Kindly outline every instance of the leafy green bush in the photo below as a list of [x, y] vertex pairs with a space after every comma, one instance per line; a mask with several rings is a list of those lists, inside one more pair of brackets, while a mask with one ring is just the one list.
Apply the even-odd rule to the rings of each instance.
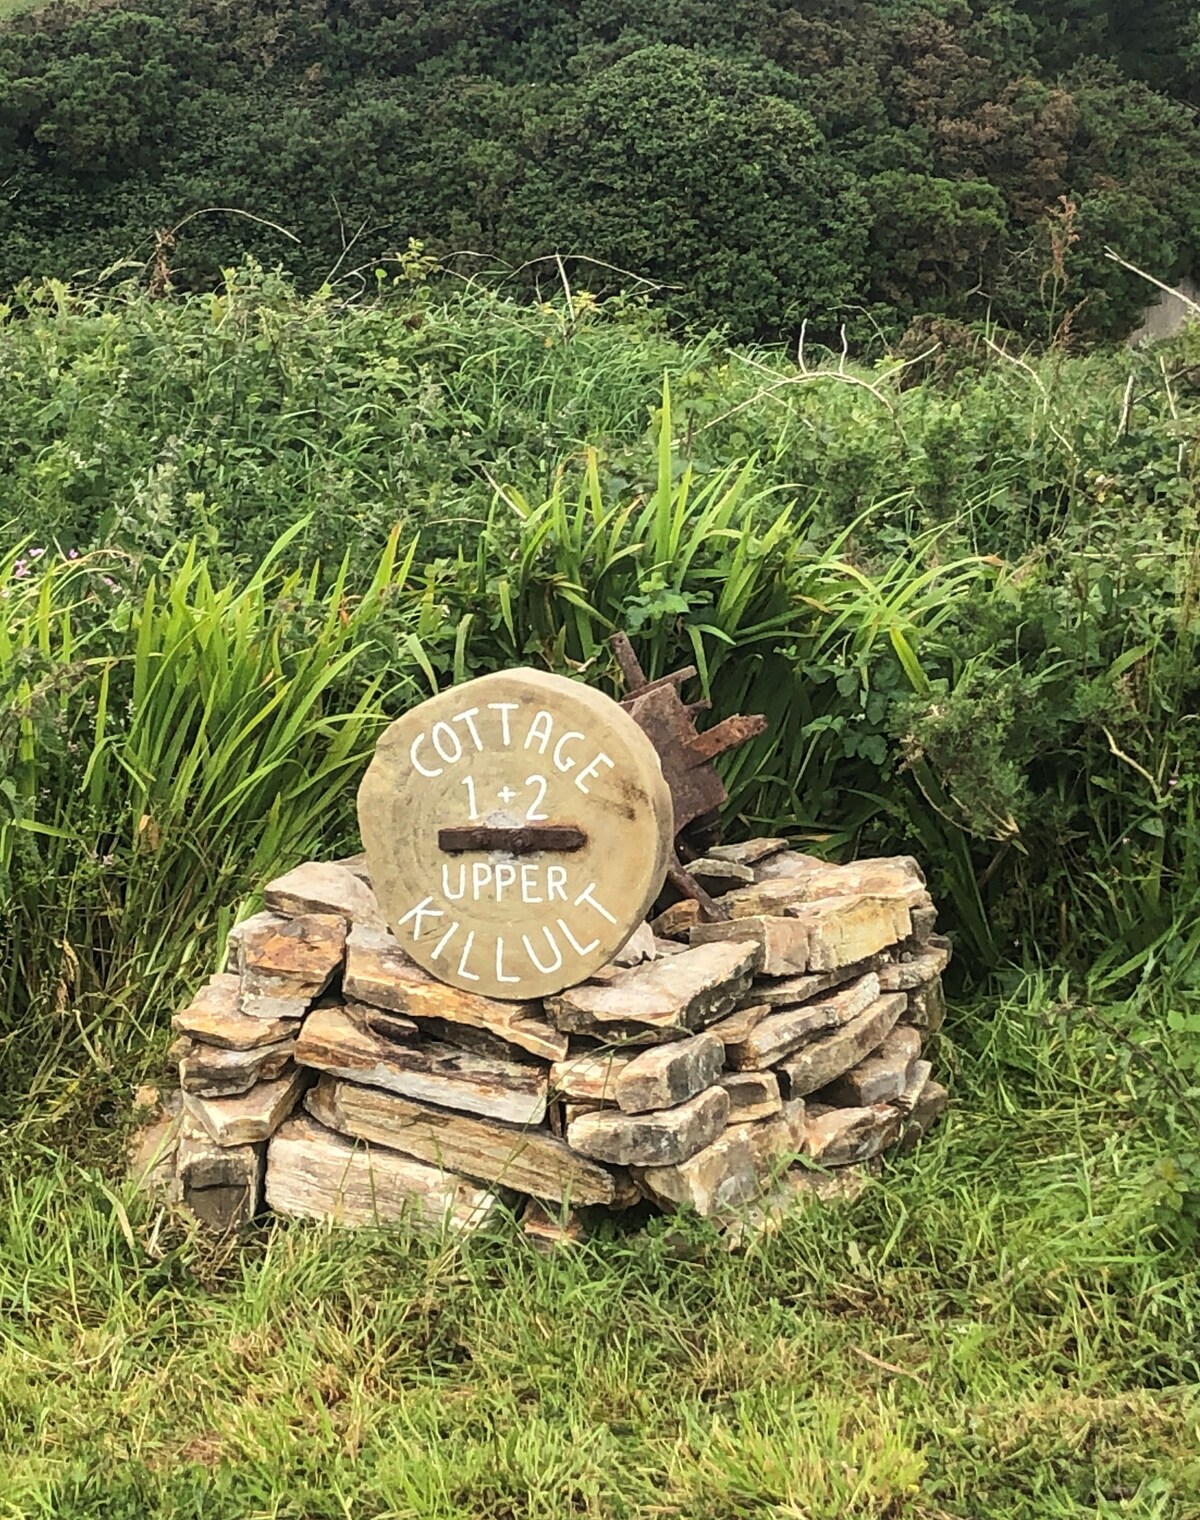
[[[212, 0], [125, 0], [115, 8], [59, 3], [0, 22], [0, 291], [27, 277], [110, 279], [113, 268], [142, 267], [153, 287], [220, 288], [224, 268], [246, 254], [289, 268], [310, 291], [338, 278], [354, 289], [386, 252], [421, 238], [462, 275], [505, 278], [530, 295], [558, 281], [560, 255], [571, 280], [603, 295], [652, 283], [665, 310], [743, 340], [809, 331], [834, 341], [844, 320], [862, 345], [900, 333], [913, 313], [988, 318], [1042, 341], [1070, 314], [1075, 338], [1120, 335], [1136, 322], [1144, 292], [1103, 255], [1106, 242], [1165, 279], [1191, 269], [1200, 237], [1200, 130], [1188, 107], [1140, 80], [1187, 93], [1186, 71], [1148, 69], [1106, 18], [1072, 45], [1010, 1], [784, 6], [772, 0], [564, 5], [361, 0], [234, 8]], [[1182, 17], [1162, 21], [1184, 60], [1193, 33]], [[1068, 248], [1050, 236], [1062, 206], [1075, 208]], [[1066, 295], [1047, 322], [1047, 290], [1062, 278]]]
[[[674, 344], [645, 310], [573, 292], [532, 310], [477, 289], [449, 296], [414, 251], [395, 290], [349, 308], [325, 294], [301, 300], [274, 276], [236, 270], [224, 295], [177, 302], [80, 297], [61, 285], [32, 290], [0, 332], [0, 520], [7, 520], [14, 608], [23, 608], [3, 681], [14, 711], [61, 691], [62, 712], [37, 730], [57, 759], [29, 795], [57, 800], [44, 821], [82, 831], [68, 858], [13, 855], [17, 901], [32, 906], [111, 851], [75, 807], [95, 737], [87, 684], [135, 659], [131, 628], [114, 629], [94, 574], [65, 635], [46, 636], [34, 615], [59, 618], [72, 565], [105, 564], [130, 618], [151, 577], [165, 596], [189, 540], [222, 599], [257, 586], [253, 627], [288, 657], [342, 598], [358, 653], [327, 693], [328, 712], [356, 713], [363, 755], [378, 722], [433, 684], [520, 661], [612, 680], [605, 639], [615, 626], [629, 628], [650, 670], [696, 662], [718, 711], [766, 711], [770, 733], [727, 760], [731, 827], [781, 828], [822, 852], [908, 849], [922, 856], [971, 976], [1013, 957], [1105, 958], [1112, 973], [1169, 956], [1186, 1002], [1197, 877], [1192, 811], [1196, 782], [1196, 487], [1200, 357], [1194, 336], [1155, 351], [1037, 359], [1007, 353], [990, 331], [942, 327], [925, 334], [958, 345], [951, 363], [852, 365], [812, 345], [798, 363], [775, 351]], [[277, 856], [348, 843], [354, 764], [347, 760], [339, 803], [274, 849]], [[405, 585], [376, 596], [376, 565], [390, 534], [413, 549]], [[212, 902], [249, 890], [263, 861], [243, 838]], [[51, 967], [55, 986], [60, 956], [34, 933], [28, 967]], [[57, 564], [45, 609], [28, 588], [49, 563]], [[117, 986], [129, 969], [121, 971], [88, 971], [89, 987]], [[104, 815], [132, 818], [134, 802], [119, 790]], [[52, 943], [89, 943], [91, 931], [65, 930]], [[275, 579], [306, 567], [281, 602]], [[21, 848], [50, 848], [21, 828]]]

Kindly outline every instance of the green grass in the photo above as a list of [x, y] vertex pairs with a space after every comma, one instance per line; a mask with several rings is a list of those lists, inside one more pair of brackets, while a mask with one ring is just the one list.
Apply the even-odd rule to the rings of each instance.
[[1173, 1143], [1162, 1127], [1164, 1052], [1147, 1046], [1131, 1065], [1092, 1017], [1055, 1006], [1045, 983], [1024, 981], [1004, 1004], [961, 1012], [938, 1061], [954, 1073], [955, 1108], [933, 1136], [848, 1206], [806, 1212], [746, 1256], [730, 1256], [706, 1227], [658, 1221], [639, 1234], [598, 1239], [576, 1254], [541, 1257], [509, 1227], [464, 1246], [276, 1223], [239, 1243], [215, 1248], [121, 1189], [112, 1106], [134, 1072], [93, 1070], [82, 1086], [69, 1059], [41, 1094], [56, 1120], [47, 1126], [33, 1103], [6, 1138], [0, 1241], [0, 1516], [322, 1520], [354, 1516], [489, 1520], [595, 1517], [1012, 1517], [1200, 1515], [1200, 1405], [1196, 1397], [1200, 1275], [1162, 1182]]
[[[10, 447], [0, 466], [0, 963], [0, 1516], [75, 1520], [614, 1517], [876, 1517], [1200, 1517], [1197, 1385], [1200, 1013], [1197, 617], [1194, 339], [1161, 365], [1145, 354], [987, 364], [954, 383], [900, 387], [888, 367], [820, 379], [707, 342], [681, 349], [641, 321], [571, 325], [489, 299], [342, 311], [264, 279], [210, 302], [76, 301], [51, 286], [0, 331], [0, 409]], [[1088, 965], [1100, 1008], [1071, 1007], [1057, 973], [960, 1012], [935, 1059], [954, 1079], [951, 1117], [852, 1206], [806, 1214], [763, 1248], [732, 1258], [704, 1227], [661, 1222], [544, 1260], [509, 1227], [465, 1247], [277, 1225], [218, 1247], [124, 1189], [120, 1144], [134, 1082], [165, 1075], [166, 1015], [212, 964], [231, 915], [273, 874], [309, 854], [353, 849], [353, 789], [380, 725], [437, 684], [522, 661], [607, 679], [606, 634], [629, 627], [652, 675], [694, 659], [719, 715], [765, 710], [770, 728], [728, 766], [733, 828], [780, 829], [833, 855], [909, 848], [921, 857], [974, 987], [1007, 956]]]

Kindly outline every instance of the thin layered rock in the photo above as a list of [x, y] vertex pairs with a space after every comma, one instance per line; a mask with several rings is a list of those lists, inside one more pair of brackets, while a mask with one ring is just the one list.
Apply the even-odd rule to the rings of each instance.
[[295, 1035], [299, 1019], [272, 1017], [252, 1017], [239, 1012], [241, 978], [232, 974], [222, 973], [213, 976], [188, 1005], [172, 1017], [172, 1029], [192, 1040], [226, 1050], [243, 1051], [278, 1042]]
[[462, 1233], [481, 1228], [504, 1204], [495, 1192], [384, 1147], [354, 1142], [325, 1128], [310, 1117], [299, 1116], [288, 1120], [271, 1140], [267, 1150], [266, 1197], [271, 1208], [281, 1214], [351, 1226], [378, 1225], [402, 1221], [421, 1231]]
[[900, 1025], [893, 1029], [873, 1052], [821, 1091], [823, 1101], [852, 1108], [871, 1106], [900, 1100], [908, 1087], [910, 1075], [920, 1056], [922, 1045], [919, 1031], [911, 1025]]
[[635, 1057], [628, 1054], [589, 1051], [569, 1056], [551, 1066], [550, 1079], [551, 1090], [557, 1095], [598, 1105], [616, 1104], [616, 1082], [619, 1075]]
[[809, 1042], [780, 1064], [777, 1069], [791, 1097], [803, 1097], [822, 1088], [863, 1059], [885, 1039], [906, 1007], [907, 1001], [903, 994], [890, 994], [879, 998], [843, 1027]]
[[844, 1166], [869, 1160], [898, 1138], [904, 1117], [891, 1105], [877, 1105], [872, 1107], [829, 1108], [821, 1107], [810, 1110], [807, 1128], [807, 1151], [812, 1160], [826, 1167]]
[[240, 1097], [211, 1099], [184, 1092], [183, 1108], [209, 1135], [218, 1146], [231, 1147], [267, 1139], [294, 1110], [307, 1086], [314, 1080], [313, 1073], [294, 1063], [272, 1081], [260, 1082]]
[[761, 971], [768, 977], [790, 977], [812, 972], [835, 971], [899, 943], [911, 934], [909, 910], [900, 898], [855, 896], [829, 897], [786, 907], [781, 913], [770, 914], [757, 911], [738, 916], [738, 894], [732, 893], [724, 901], [734, 915], [730, 921], [694, 925], [688, 932], [692, 945], [745, 940], [759, 946]]
[[763, 1069], [776, 1065], [793, 1051], [823, 1031], [842, 1027], [865, 1011], [879, 997], [879, 979], [873, 972], [832, 994], [801, 1006], [770, 1015], [758, 1021], [744, 1041], [727, 1046], [728, 1064], [735, 1070]]
[[782, 1110], [782, 1100], [778, 1076], [772, 1071], [749, 1071], [745, 1072], [726, 1072], [718, 1080], [730, 1097], [730, 1123], [738, 1123], [770, 1117]]
[[302, 1017], [342, 970], [348, 929], [346, 920], [338, 915], [306, 914], [291, 919], [265, 912], [237, 927], [230, 935], [240, 984], [239, 1012], [254, 1017]]
[[605, 1111], [582, 1114], [568, 1125], [567, 1141], [574, 1150], [600, 1161], [618, 1165], [637, 1166], [673, 1165], [686, 1160], [712, 1142], [726, 1126], [730, 1107], [728, 1094], [720, 1087], [712, 1087], [673, 1109], [634, 1115]]
[[265, 908], [290, 919], [311, 914], [338, 916], [351, 925], [364, 924], [383, 927], [383, 919], [375, 894], [363, 872], [351, 870], [346, 864], [335, 862], [306, 862], [271, 882], [264, 891]]
[[179, 1136], [176, 1169], [181, 1203], [200, 1223], [215, 1231], [226, 1232], [251, 1222], [261, 1209], [265, 1158], [265, 1143], [248, 1143], [232, 1147], [218, 1146], [201, 1126], [185, 1116]]
[[246, 1093], [258, 1082], [269, 1082], [280, 1076], [295, 1055], [297, 1040], [293, 1037], [281, 1041], [244, 1050], [220, 1048], [193, 1041], [176, 1042], [184, 1048], [177, 1050], [182, 1092], [210, 1098], [234, 1097]]
[[926, 1132], [949, 1103], [923, 1044], [942, 1021], [949, 943], [934, 933], [934, 913], [919, 866], [906, 856], [835, 867], [769, 839], [715, 847], [691, 868], [725, 917], [705, 923], [698, 901], [677, 902], [641, 925], [589, 980], [544, 1000], [509, 1001], [454, 988], [415, 965], [382, 921], [363, 859], [301, 865], [268, 884], [265, 909], [230, 932], [227, 971], [211, 978], [173, 1018], [181, 1088], [174, 1117], [154, 1120], [130, 1151], [144, 1185], [163, 1188], [212, 1229], [236, 1229], [266, 1204], [281, 1213], [354, 1225], [408, 1219], [419, 1228], [475, 1229], [512, 1196], [525, 1198], [527, 1235], [541, 1245], [579, 1239], [589, 1210], [623, 1210], [642, 1199], [664, 1209], [686, 1208], [721, 1222], [776, 1219], [775, 1199], [827, 1196], [826, 1178], [870, 1168], [889, 1147], [900, 1153]]
[[328, 1128], [353, 1138], [391, 1147], [411, 1157], [479, 1181], [499, 1185], [546, 1199], [583, 1205], [612, 1203], [617, 1187], [611, 1172], [583, 1158], [545, 1130], [515, 1127], [468, 1116], [324, 1075], [304, 1100], [309, 1113]]
[[692, 1038], [657, 1047], [631, 1059], [622, 1068], [614, 1081], [614, 1094], [617, 1105], [623, 1112], [634, 1114], [675, 1107], [716, 1083], [723, 1069], [725, 1049], [720, 1039], [710, 1034], [702, 1034]]
[[705, 944], [684, 953], [623, 970], [605, 983], [585, 983], [546, 1000], [547, 1011], [558, 1030], [621, 1037], [640, 1043], [663, 1043], [689, 1035], [729, 1012], [749, 986], [760, 959], [756, 946], [749, 943]]
[[343, 1006], [315, 1009], [305, 1022], [297, 1045], [297, 1060], [310, 1068], [416, 1099], [515, 1124], [537, 1125], [544, 1121], [549, 1092], [549, 1068], [492, 1059], [432, 1039], [409, 1047], [386, 1039], [352, 1017]]
[[507, 1045], [549, 1062], [561, 1059], [567, 1053], [568, 1041], [542, 1016], [539, 1002], [506, 1002], [461, 990], [438, 980], [413, 962], [388, 931], [360, 924], [355, 926], [347, 941], [343, 987], [346, 998], [404, 1015], [416, 1021], [433, 1020], [443, 1027], [456, 1026], [487, 1033]]

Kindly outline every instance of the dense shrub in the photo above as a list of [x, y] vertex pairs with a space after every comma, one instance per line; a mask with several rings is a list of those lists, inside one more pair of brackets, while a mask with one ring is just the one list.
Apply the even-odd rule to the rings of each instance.
[[528, 291], [564, 274], [600, 294], [648, 280], [676, 316], [744, 338], [815, 333], [832, 338], [844, 321], [858, 340], [897, 335], [915, 314], [998, 319], [1042, 341], [1067, 320], [1076, 338], [1123, 334], [1137, 318], [1145, 289], [1103, 255], [1108, 243], [1165, 279], [1191, 269], [1200, 237], [1200, 130], [1188, 105], [1162, 92], [1192, 90], [1193, 23], [1161, 6], [1163, 36], [1178, 38], [1170, 65], [1113, 12], [1088, 6], [1090, 24], [1070, 36], [1047, 15], [1027, 16], [1013, 2], [786, 6], [771, 0], [715, 2], [425, 5], [413, 0], [327, 0], [235, 7], [218, 0], [124, 0], [116, 6], [51, 5], [0, 27], [0, 290], [28, 275], [97, 278], [124, 259], [148, 262], [163, 231], [154, 280], [211, 289], [241, 252], [288, 266], [312, 290], [418, 238], [472, 278], [509, 272]]
[[[0, 659], [4, 791], [7, 930], [26, 956], [10, 997], [53, 997], [65, 970], [94, 996], [110, 995], [129, 963], [113, 950], [133, 892], [172, 900], [209, 945], [218, 910], [274, 859], [349, 842], [353, 781], [379, 722], [434, 684], [520, 660], [612, 680], [606, 635], [627, 627], [652, 671], [697, 662], [717, 709], [768, 712], [770, 732], [729, 760], [730, 825], [779, 828], [820, 851], [911, 849], [923, 858], [972, 976], [1010, 957], [1168, 958], [1190, 976], [1200, 865], [1195, 824], [1198, 748], [1196, 484], [1200, 357], [1192, 337], [1163, 350], [1028, 362], [950, 328], [954, 362], [917, 385], [896, 359], [862, 369], [810, 347], [800, 366], [775, 351], [675, 345], [644, 310], [576, 295], [533, 309], [478, 290], [445, 294], [414, 251], [399, 289], [358, 307], [294, 295], [277, 278], [235, 270], [226, 294], [177, 302], [77, 297], [60, 285], [25, 292], [20, 317], [0, 327], [0, 520], [10, 521], [3, 599], [11, 630]], [[292, 765], [291, 742], [269, 751], [322, 671], [319, 701], [301, 720], [313, 766], [339, 733], [354, 731], [333, 792], [293, 813], [251, 789], [234, 827], [212, 804], [241, 772], [203, 733], [142, 708], [127, 686], [140, 664], [186, 667], [197, 640], [218, 664], [185, 683], [189, 702], [221, 680], [203, 723], [248, 735], [239, 767]], [[278, 715], [260, 731], [242, 709], [266, 688], [279, 693]], [[406, 549], [383, 591], [375, 570], [388, 535]], [[47, 944], [45, 903], [66, 916]]]

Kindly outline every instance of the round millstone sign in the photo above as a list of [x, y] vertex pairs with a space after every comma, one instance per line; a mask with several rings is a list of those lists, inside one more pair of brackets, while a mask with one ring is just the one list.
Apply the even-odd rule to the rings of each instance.
[[410, 958], [438, 978], [459, 988], [500, 999], [523, 1000], [549, 995], [585, 979], [612, 958], [644, 918], [662, 886], [673, 846], [673, 804], [657, 753], [637, 724], [610, 697], [569, 679], [526, 668], [488, 675], [442, 692], [393, 723], [383, 734], [357, 795], [360, 829], [375, 892], [391, 929]]

